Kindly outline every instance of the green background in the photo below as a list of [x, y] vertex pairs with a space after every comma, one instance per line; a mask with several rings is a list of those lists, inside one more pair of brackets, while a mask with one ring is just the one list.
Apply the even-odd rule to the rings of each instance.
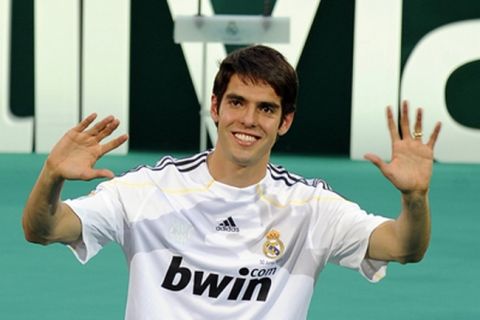
[[[411, 320], [480, 320], [480, 237], [480, 224], [478, 188], [480, 181], [480, 165], [435, 164], [430, 194], [433, 224], [431, 245], [423, 261], [417, 264], [402, 265], [394, 263], [390, 264], [386, 278], [377, 284], [370, 284], [357, 273], [331, 264], [320, 274], [310, 308], [309, 319]], [[81, 265], [67, 248], [58, 244], [45, 247], [28, 243], [24, 240], [20, 221], [23, 205], [42, 165], [44, 155], [0, 155], [1, 198], [0, 205], [0, 224], [3, 229], [0, 236], [0, 319], [62, 320], [100, 319], [123, 319], [127, 287], [127, 268], [121, 249], [115, 244], [109, 245], [86, 265]], [[357, 202], [368, 211], [395, 217], [400, 209], [399, 195], [373, 165], [340, 157], [303, 157], [287, 155], [274, 155], [274, 162], [283, 165], [292, 171], [310, 177], [322, 177], [343, 195]], [[100, 162], [98, 167], [108, 167], [119, 173], [140, 164], [153, 164], [162, 155], [150, 153], [134, 153], [122, 157], [108, 156]], [[72, 197], [88, 193], [97, 182], [69, 182], [65, 187], [63, 197]]]

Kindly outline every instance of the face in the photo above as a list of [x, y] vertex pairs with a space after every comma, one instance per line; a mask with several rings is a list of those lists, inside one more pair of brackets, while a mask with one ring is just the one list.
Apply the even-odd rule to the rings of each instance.
[[239, 76], [233, 74], [222, 100], [217, 102], [216, 96], [212, 96], [211, 113], [212, 119], [218, 124], [218, 138], [215, 152], [226, 160], [243, 167], [256, 166], [263, 169], [268, 162], [271, 150], [278, 136], [285, 134], [290, 127], [293, 119], [293, 113], [284, 116], [282, 121], [281, 99], [269, 84], [261, 82], [255, 84], [249, 81], [244, 82]]

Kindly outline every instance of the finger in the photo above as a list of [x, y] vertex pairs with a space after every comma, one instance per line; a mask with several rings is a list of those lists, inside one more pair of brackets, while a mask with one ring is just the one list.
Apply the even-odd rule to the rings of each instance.
[[411, 135], [410, 130], [408, 112], [409, 114], [409, 107], [408, 103], [405, 99], [402, 103], [401, 112], [400, 127], [402, 135], [402, 139], [411, 139]]
[[423, 134], [422, 130], [423, 114], [423, 110], [420, 108], [418, 108], [416, 114], [416, 119], [414, 127], [413, 138], [417, 140], [421, 140], [422, 138], [422, 134]]
[[103, 145], [102, 146], [102, 156], [107, 153], [117, 148], [128, 140], [128, 135], [126, 134], [124, 134], [110, 141]]
[[106, 128], [109, 124], [110, 123], [116, 119], [111, 115], [106, 117], [97, 123], [90, 129], [89, 128], [88, 133], [95, 136], [100, 132]]
[[114, 173], [110, 170], [106, 169], [94, 169], [95, 178], [108, 178], [110, 179], [114, 177]]
[[437, 122], [431, 135], [427, 144], [427, 145], [433, 149], [436, 142], [438, 138], [441, 128], [441, 123], [439, 122]]
[[83, 131], [96, 119], [97, 115], [96, 113], [92, 113], [82, 120], [74, 129], [79, 132], [81, 132]]
[[395, 141], [400, 139], [396, 122], [393, 117], [393, 112], [390, 105], [387, 108], [386, 114], [387, 112], [387, 123], [389, 131], [392, 141]]
[[88, 181], [95, 179], [102, 178], [112, 178], [114, 177], [114, 173], [110, 170], [106, 169], [92, 169], [87, 172], [85, 172], [81, 178], [81, 180]]
[[99, 141], [103, 140], [106, 137], [112, 134], [118, 127], [120, 123], [121, 122], [117, 119], [114, 119], [114, 120], [106, 125], [97, 135], [97, 140]]
[[99, 178], [110, 178], [114, 177], [114, 176], [113, 172], [107, 169], [99, 169], [89, 168], [85, 170], [84, 170], [78, 178], [78, 180], [87, 181], [88, 181]]
[[383, 169], [386, 164], [381, 158], [374, 154], [368, 153], [364, 155], [364, 159], [368, 160], [381, 170], [383, 173]]

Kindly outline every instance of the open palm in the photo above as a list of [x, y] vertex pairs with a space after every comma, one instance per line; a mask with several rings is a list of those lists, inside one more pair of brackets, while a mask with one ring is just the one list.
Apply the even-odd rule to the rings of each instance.
[[422, 109], [417, 110], [413, 136], [410, 130], [408, 115], [408, 103], [403, 101], [400, 119], [400, 133], [398, 132], [396, 123], [393, 118], [393, 113], [390, 107], [387, 108], [387, 121], [392, 143], [392, 157], [390, 162], [386, 163], [377, 156], [373, 154], [368, 154], [364, 157], [377, 166], [385, 177], [391, 181], [393, 185], [403, 193], [419, 192], [424, 193], [428, 191], [432, 172], [433, 160], [433, 150], [440, 131], [441, 125], [437, 123], [427, 143], [422, 143]]
[[47, 165], [58, 178], [72, 180], [89, 180], [97, 178], [109, 178], [113, 177], [113, 173], [107, 169], [94, 169], [96, 161], [105, 154], [121, 145], [128, 139], [126, 135], [122, 135], [104, 144], [100, 144], [105, 138], [111, 135], [114, 130], [118, 127], [119, 121], [111, 116], [105, 118], [89, 128], [90, 124], [96, 119], [96, 114], [91, 114], [66, 133], [53, 148], [47, 160]]

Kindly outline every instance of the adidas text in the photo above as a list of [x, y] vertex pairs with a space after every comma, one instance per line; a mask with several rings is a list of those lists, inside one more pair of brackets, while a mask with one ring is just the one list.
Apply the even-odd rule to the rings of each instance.
[[239, 232], [239, 228], [238, 227], [222, 226], [217, 226], [216, 229], [218, 231], [235, 232]]

